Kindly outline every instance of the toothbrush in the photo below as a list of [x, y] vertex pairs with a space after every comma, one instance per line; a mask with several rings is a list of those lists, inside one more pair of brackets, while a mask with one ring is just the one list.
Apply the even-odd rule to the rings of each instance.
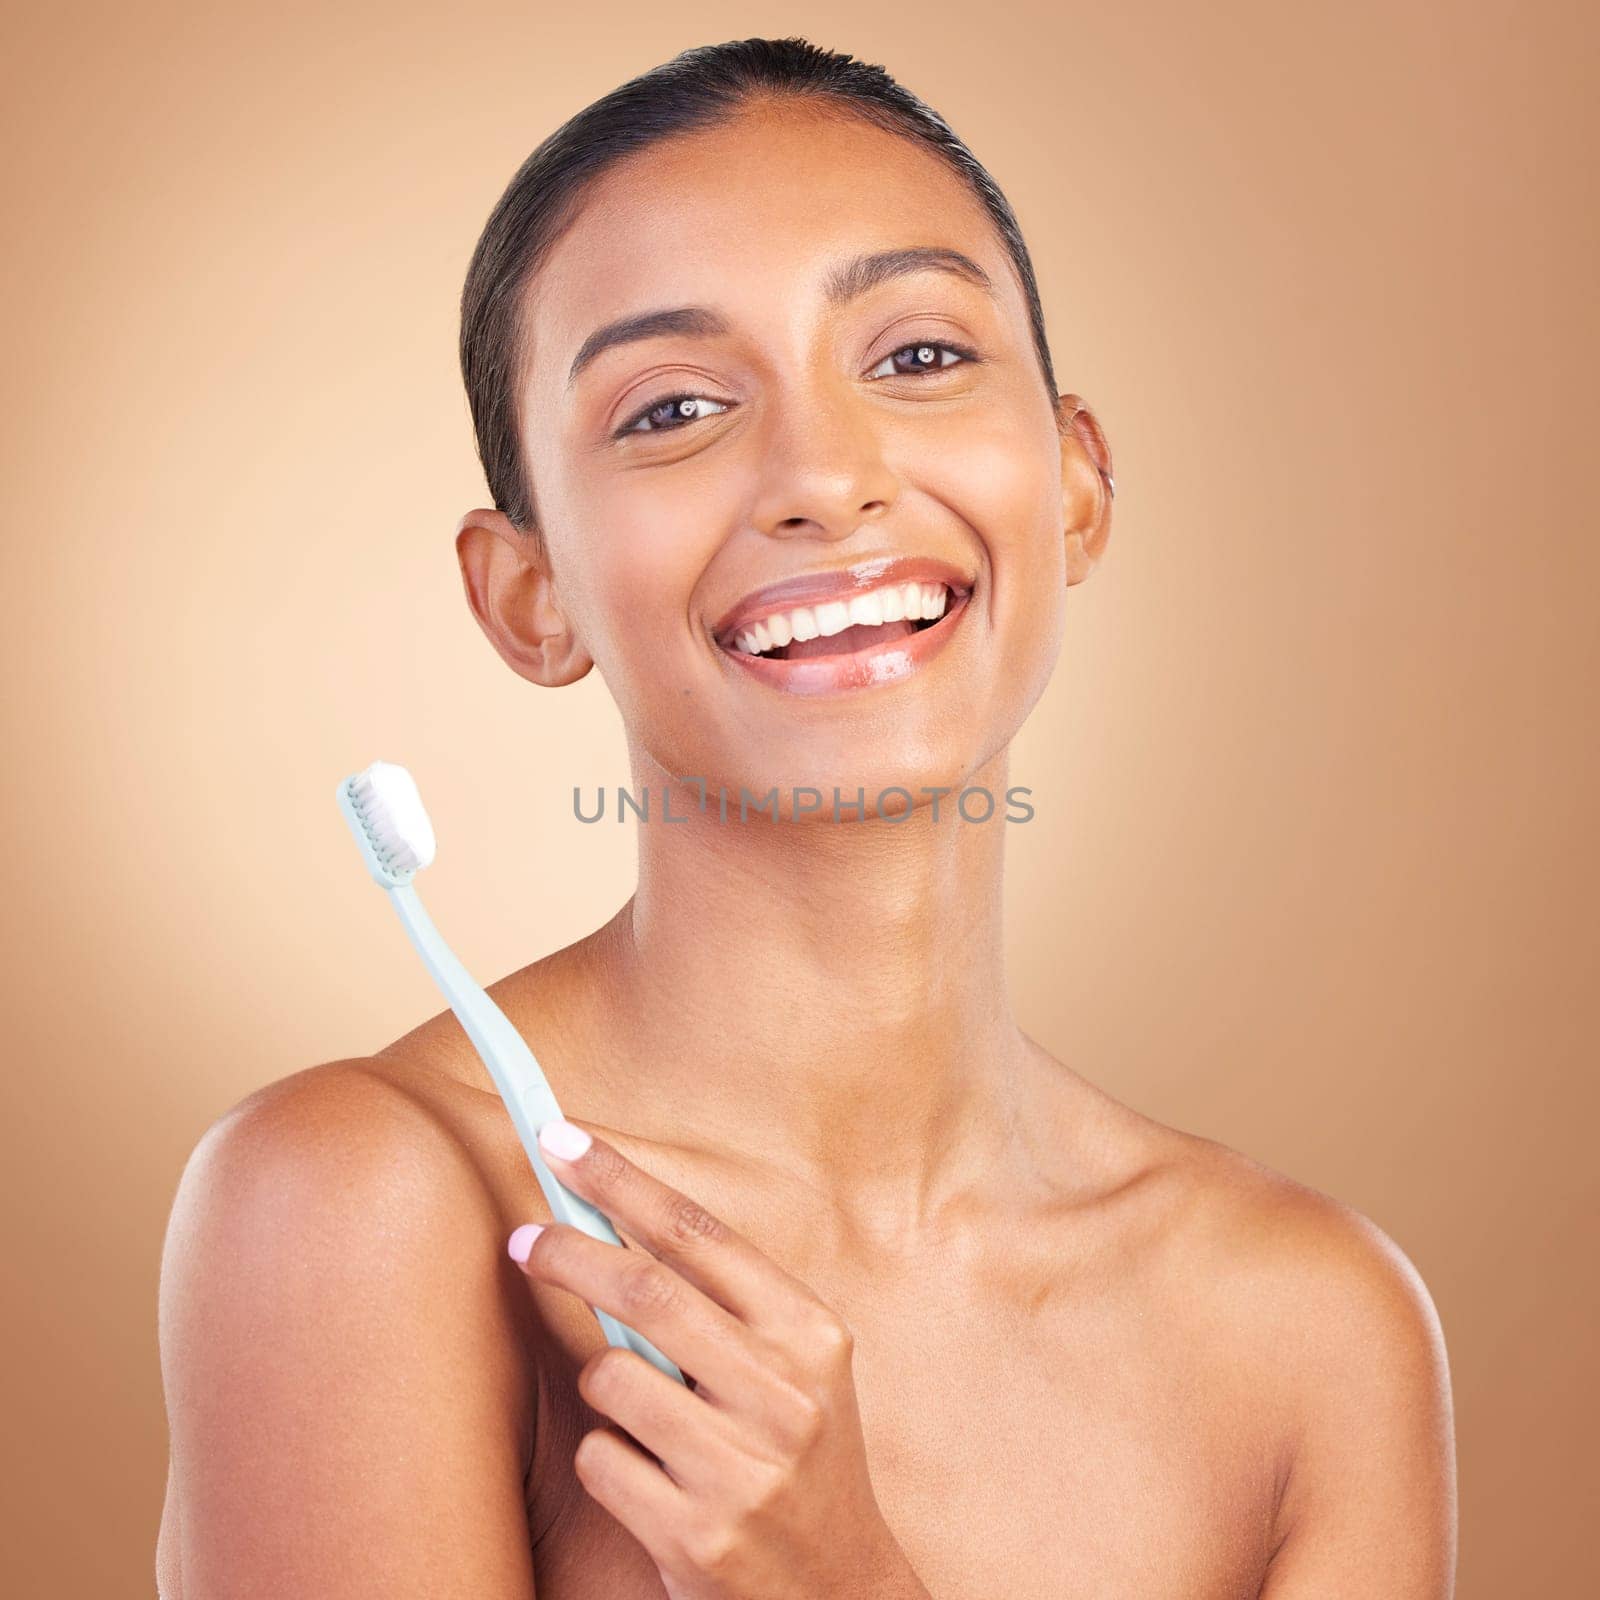
[[[388, 894], [416, 949], [482, 1058], [505, 1104], [555, 1219], [602, 1242], [622, 1247], [620, 1236], [597, 1207], [564, 1187], [549, 1170], [536, 1139], [539, 1126], [562, 1116], [545, 1076], [523, 1038], [446, 945], [418, 898], [412, 879], [435, 858], [435, 835], [412, 774], [402, 765], [379, 761], [340, 781], [336, 796], [372, 877]], [[668, 1376], [683, 1384], [682, 1371], [647, 1339], [599, 1307], [592, 1307], [609, 1345], [633, 1350]]]

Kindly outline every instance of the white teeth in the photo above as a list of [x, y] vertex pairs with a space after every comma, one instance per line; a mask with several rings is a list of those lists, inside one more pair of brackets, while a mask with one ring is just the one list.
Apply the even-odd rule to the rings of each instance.
[[935, 620], [945, 613], [950, 596], [945, 584], [907, 582], [872, 589], [840, 601], [825, 602], [773, 614], [739, 630], [732, 641], [738, 649], [750, 654], [762, 654], [793, 642], [835, 635], [852, 626], [875, 626], [903, 620]]
[[850, 625], [849, 608], [845, 602], [826, 602], [817, 605], [813, 609], [818, 631], [822, 636], [831, 636], [840, 632]]
[[853, 625], [881, 625], [884, 621], [881, 592], [874, 591], [852, 597], [848, 605], [849, 622]]

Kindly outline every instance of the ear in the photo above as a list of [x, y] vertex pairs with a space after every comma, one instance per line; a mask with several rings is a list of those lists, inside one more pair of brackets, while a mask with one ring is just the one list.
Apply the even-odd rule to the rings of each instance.
[[1113, 492], [1110, 487], [1112, 468], [1110, 449], [1096, 417], [1081, 397], [1070, 393], [1058, 396], [1057, 417], [1061, 439], [1063, 478], [1063, 522], [1067, 546], [1067, 581], [1070, 587], [1086, 578], [1103, 555], [1110, 533]]
[[583, 677], [593, 665], [556, 597], [547, 555], [537, 534], [524, 534], [499, 510], [475, 509], [463, 516], [456, 529], [455, 547], [468, 601], [476, 619], [502, 658], [520, 675], [542, 686], [561, 686]]

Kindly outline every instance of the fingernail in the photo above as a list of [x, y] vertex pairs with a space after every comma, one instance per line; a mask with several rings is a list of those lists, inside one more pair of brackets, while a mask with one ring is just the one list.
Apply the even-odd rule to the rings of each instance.
[[572, 1161], [580, 1157], [589, 1147], [592, 1141], [588, 1133], [575, 1125], [560, 1119], [544, 1123], [538, 1130], [538, 1140], [544, 1150], [560, 1159]]
[[509, 1237], [507, 1245], [508, 1255], [519, 1264], [526, 1264], [534, 1242], [545, 1226], [537, 1223], [526, 1223], [516, 1228]]

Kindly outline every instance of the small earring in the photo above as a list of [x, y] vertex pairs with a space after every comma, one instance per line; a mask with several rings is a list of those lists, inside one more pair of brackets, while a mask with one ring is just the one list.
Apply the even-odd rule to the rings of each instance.
[[[1107, 484], [1110, 497], [1114, 500], [1116, 493], [1114, 477], [1103, 469], [1099, 469]], [[1068, 419], [1068, 428], [1075, 420], [1077, 415], [1087, 407], [1080, 403]]]

